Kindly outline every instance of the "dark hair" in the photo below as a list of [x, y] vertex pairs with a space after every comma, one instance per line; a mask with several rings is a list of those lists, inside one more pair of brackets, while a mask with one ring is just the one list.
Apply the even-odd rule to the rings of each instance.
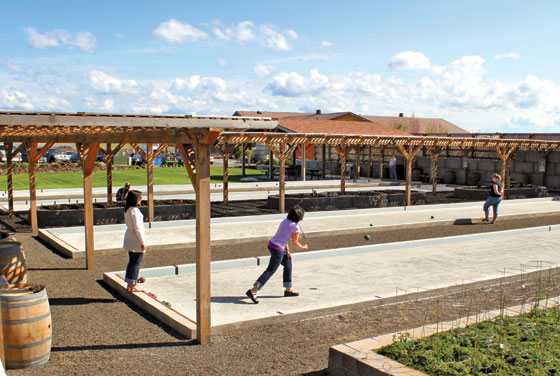
[[286, 218], [296, 223], [302, 220], [305, 212], [303, 208], [298, 205], [294, 205], [290, 210]]
[[137, 190], [131, 190], [127, 193], [124, 211], [126, 212], [130, 207], [136, 207], [137, 205], [138, 200], [141, 196], [141, 192]]

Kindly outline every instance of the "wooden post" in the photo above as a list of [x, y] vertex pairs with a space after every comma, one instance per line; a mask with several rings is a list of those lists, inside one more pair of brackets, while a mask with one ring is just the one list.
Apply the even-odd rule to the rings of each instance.
[[147, 147], [146, 159], [147, 165], [147, 177], [148, 211], [148, 222], [151, 224], [154, 220], [154, 197], [153, 179], [154, 157], [153, 144], [148, 142]]
[[6, 155], [7, 175], [8, 200], [9, 204], [9, 216], [12, 217], [14, 216], [14, 209], [13, 186], [13, 167], [12, 162], [13, 154], [12, 156], [13, 148], [13, 143], [9, 142], [4, 144], [5, 146]]
[[372, 150], [372, 146], [370, 145], [369, 144], [368, 153], [368, 178], [372, 178], [373, 170]]
[[274, 175], [273, 170], [273, 154], [272, 150], [269, 150], [269, 167], [268, 176], [269, 180], [273, 180]]
[[[508, 180], [507, 171], [507, 163], [508, 159], [512, 157], [518, 149], [518, 145], [510, 146], [500, 146], [496, 145], [495, 150], [497, 154], [501, 161], [501, 169], [502, 183], [505, 189], [505, 185]], [[504, 191], [503, 199], [505, 199], [505, 190]]]
[[242, 176], [245, 177], [246, 171], [246, 144], [243, 143], [241, 146], [242, 150]]
[[286, 141], [281, 141], [278, 150], [271, 142], [267, 142], [266, 144], [272, 153], [278, 158], [280, 171], [279, 172], [279, 212], [284, 214], [285, 208], [285, 162], [288, 157], [298, 146], [298, 144], [293, 144], [286, 150]]
[[384, 158], [385, 158], [384, 154], [386, 146], [385, 145], [380, 148], [380, 161], [379, 172], [379, 176], [380, 180], [383, 179], [384, 171]]
[[358, 144], [355, 148], [356, 157], [355, 160], [355, 165], [356, 163], [355, 170], [355, 176], [356, 180], [359, 180], [360, 176], [361, 168], [360, 164], [361, 162], [361, 146], [359, 145]]
[[200, 143], [196, 145], [196, 292], [197, 326], [197, 341], [201, 344], [208, 344], [211, 340], [211, 258], [210, 233], [210, 144]]
[[302, 161], [301, 169], [302, 181], [306, 181], [306, 157], [307, 143], [306, 145], [305, 143], [301, 145]]
[[285, 143], [280, 143], [280, 152], [282, 156], [279, 160], [279, 213], [285, 213], [285, 159], [283, 155], [285, 151]]
[[341, 167], [340, 176], [341, 192], [345, 192], [346, 174], [346, 167], [347, 157], [349, 149], [350, 148], [346, 146], [346, 142], [344, 138], [340, 146], [336, 145], [334, 145], [335, 149], [337, 152], [340, 158]]
[[226, 205], [229, 200], [229, 157], [234, 151], [238, 144], [233, 144], [235, 145], [229, 146], [226, 142], [221, 148], [218, 144], [214, 146], [215, 150], [219, 152], [223, 160], [223, 201]]
[[431, 157], [431, 173], [432, 189], [432, 193], [436, 193], [437, 189], [437, 180], [438, 166], [438, 162], [439, 156], [442, 150], [442, 148], [440, 147], [434, 146], [429, 149], [429, 150]]
[[422, 147], [422, 144], [414, 146], [412, 145], [397, 145], [397, 147], [405, 159], [406, 177], [406, 186], [407, 206], [411, 206], [411, 182], [412, 162], [418, 152]]
[[83, 148], [82, 166], [83, 176], [84, 206], [85, 246], [86, 244], [86, 269], [91, 270], [95, 269], [94, 242], [94, 229], [93, 206], [92, 183], [92, 174], [99, 147], [99, 143], [94, 143], [90, 144], [84, 144]]
[[37, 142], [33, 142], [28, 145], [27, 153], [28, 157], [28, 174], [29, 178], [30, 202], [30, 210], [29, 215], [31, 227], [31, 233], [36, 234], [38, 230], [37, 217], [36, 189], [35, 170], [36, 164], [38, 159], [37, 156]]
[[328, 145], [324, 144], [322, 146], [322, 174], [324, 180], [326, 177], [326, 150], [327, 146]]
[[113, 200], [113, 184], [112, 180], [113, 180], [112, 176], [113, 164], [113, 156], [108, 154], [111, 153], [112, 148], [111, 147], [111, 143], [107, 143], [106, 146], [106, 151], [105, 155], [106, 159], [107, 185], [107, 200], [110, 204]]

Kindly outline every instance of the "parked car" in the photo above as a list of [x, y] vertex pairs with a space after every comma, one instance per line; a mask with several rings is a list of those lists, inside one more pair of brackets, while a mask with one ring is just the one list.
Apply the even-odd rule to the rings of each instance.
[[[45, 153], [44, 158], [47, 164], [48, 163], [52, 163], [56, 162], [57, 159], [61, 158], [62, 153], [63, 154], [61, 150], [56, 148], [51, 148]], [[37, 149], [38, 153], [41, 149]]]
[[69, 161], [72, 163], [79, 163], [80, 161], [79, 154], [76, 152], [75, 152], [70, 156]]
[[[7, 155], [4, 144], [0, 144], [0, 161], [2, 162], [6, 162]], [[21, 161], [21, 154], [17, 154], [19, 155], [13, 156], [12, 161], [17, 162]], [[12, 150], [13, 151], [14, 151], [18, 148], [14, 146]]]

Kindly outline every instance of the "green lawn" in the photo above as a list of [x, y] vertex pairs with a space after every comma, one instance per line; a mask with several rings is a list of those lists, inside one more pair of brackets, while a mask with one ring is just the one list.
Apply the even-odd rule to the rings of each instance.
[[[38, 173], [36, 176], [36, 189], [82, 188], [82, 172], [77, 171], [74, 172]], [[191, 182], [185, 167], [167, 167], [165, 168], [154, 168], [154, 185], [167, 185], [190, 184]], [[113, 187], [122, 186], [126, 180], [133, 186], [139, 186], [146, 185], [147, 179], [146, 169], [127, 168], [129, 169], [117, 170], [113, 170]], [[20, 174], [13, 177], [14, 190], [24, 190], [29, 189], [29, 180], [27, 174]], [[106, 187], [106, 171], [97, 171], [93, 173], [93, 187]], [[220, 167], [211, 167], [211, 183], [221, 183], [223, 180], [223, 169]], [[229, 168], [229, 182], [239, 182], [242, 177], [241, 172], [241, 168]], [[250, 176], [265, 175], [266, 171], [262, 170], [246, 169], [246, 176]], [[0, 176], [0, 187], [7, 191], [7, 176]]]

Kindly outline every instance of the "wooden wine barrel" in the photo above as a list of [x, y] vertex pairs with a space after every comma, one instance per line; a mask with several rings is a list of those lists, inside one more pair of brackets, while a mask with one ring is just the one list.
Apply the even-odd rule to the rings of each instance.
[[480, 180], [480, 173], [472, 171], [468, 173], [467, 178], [467, 185], [476, 185]]
[[0, 241], [0, 275], [5, 276], [9, 283], [11, 284], [27, 282], [27, 272], [25, 256], [21, 242], [15, 241]]
[[36, 366], [46, 363], [50, 358], [52, 335], [52, 327], [50, 307], [46, 290], [44, 286], [22, 283], [0, 287], [0, 306], [2, 317], [2, 324], [5, 355], [5, 368], [24, 368]]
[[451, 170], [446, 170], [443, 176], [443, 180], [445, 184], [451, 184], [455, 183], [455, 172]]

